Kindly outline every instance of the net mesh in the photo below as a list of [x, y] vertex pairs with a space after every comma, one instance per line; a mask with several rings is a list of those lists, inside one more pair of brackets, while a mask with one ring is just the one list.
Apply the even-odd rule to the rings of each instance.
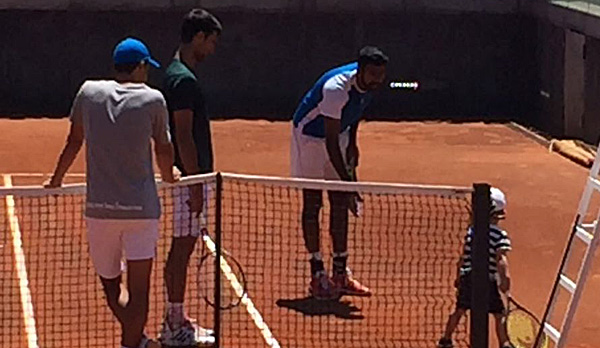
[[[247, 295], [239, 306], [221, 312], [221, 347], [433, 347], [440, 337], [447, 318], [455, 306], [455, 289], [456, 263], [461, 252], [464, 235], [469, 222], [470, 194], [469, 190], [433, 189], [379, 185], [336, 186], [325, 182], [316, 183], [264, 178], [256, 181], [250, 177], [224, 175], [222, 191], [222, 247], [242, 265], [248, 288]], [[83, 211], [85, 203], [84, 191], [55, 195], [39, 190], [8, 196], [0, 190], [0, 323], [0, 341], [3, 346], [26, 347], [32, 331], [26, 329], [26, 323], [32, 325], [40, 347], [96, 347], [119, 346], [119, 328], [106, 305], [101, 288], [88, 255]], [[350, 190], [360, 192], [364, 202], [362, 217], [356, 218], [349, 214], [348, 235], [348, 264], [355, 278], [371, 288], [374, 294], [365, 298], [344, 296], [340, 301], [317, 301], [308, 296], [310, 270], [301, 227], [303, 192], [306, 188], [323, 190], [324, 196], [319, 218], [322, 251], [327, 271], [331, 273], [331, 239], [328, 232], [330, 215], [327, 190]], [[165, 298], [163, 270], [175, 223], [192, 225], [197, 220], [181, 217], [176, 201], [186, 200], [185, 183], [177, 187], [161, 187], [160, 194], [162, 204], [161, 235], [152, 275], [150, 312], [147, 327], [148, 336], [156, 336], [163, 318]], [[213, 327], [214, 310], [204, 300], [203, 295], [214, 291], [214, 273], [197, 267], [203, 248], [197, 247], [188, 270], [186, 309], [204, 326]], [[207, 218], [211, 240], [215, 240], [215, 179], [204, 179], [209, 190]], [[454, 337], [456, 347], [468, 347], [466, 320], [462, 320]], [[223, 302], [234, 294], [232, 280], [221, 274]], [[32, 318], [28, 321], [24, 301], [31, 304]], [[18, 260], [24, 260], [24, 267], [18, 267]], [[24, 289], [30, 290], [30, 297], [24, 296]]]
[[[78, 192], [69, 195], [58, 189], [56, 196], [40, 189], [28, 191], [25, 195], [0, 195], [0, 324], [0, 347], [29, 347], [53, 348], [76, 347], [120, 347], [120, 328], [107, 306], [103, 291], [89, 256], [84, 216], [85, 202], [84, 187]], [[146, 332], [151, 338], [157, 335], [163, 320], [166, 300], [163, 273], [176, 219], [180, 228], [185, 229], [192, 224], [197, 225], [198, 221], [185, 218], [176, 212], [189, 197], [183, 187], [162, 187], [159, 192], [163, 212], [160, 222], [160, 237], [157, 248], [157, 258], [153, 265], [151, 282], [150, 309]], [[201, 283], [197, 282], [199, 269], [192, 266], [198, 263], [199, 253], [194, 251], [188, 271], [188, 281], [186, 293], [187, 311], [204, 326], [212, 327], [214, 312], [198, 294]], [[214, 194], [210, 193], [207, 208], [208, 224], [214, 224]], [[31, 308], [29, 312], [24, 309], [23, 301], [30, 302]], [[205, 185], [209, 191], [214, 191], [214, 183]], [[128, 278], [125, 271], [123, 281]]]
[[[284, 347], [364, 347], [367, 342], [369, 347], [434, 347], [441, 334], [448, 315], [454, 308], [456, 265], [469, 219], [470, 202], [466, 194], [444, 195], [423, 191], [419, 194], [381, 191], [360, 192], [364, 202], [362, 217], [355, 218], [350, 214], [348, 231], [348, 263], [354, 277], [372, 289], [374, 296], [365, 298], [343, 296], [340, 301], [320, 301], [310, 298], [307, 291], [310, 278], [309, 256], [304, 245], [301, 223], [303, 201], [302, 188], [283, 183], [255, 182], [239, 180], [225, 180], [223, 190], [223, 247], [240, 261], [249, 280], [249, 297], [256, 305], [276, 340]], [[256, 323], [243, 307], [236, 310], [223, 313], [223, 338], [226, 346], [265, 346], [269, 336], [258, 330]], [[331, 239], [329, 235], [329, 200], [324, 196], [320, 217], [321, 247], [327, 271], [331, 274]], [[466, 328], [463, 320], [455, 336], [457, 346], [466, 346]]]

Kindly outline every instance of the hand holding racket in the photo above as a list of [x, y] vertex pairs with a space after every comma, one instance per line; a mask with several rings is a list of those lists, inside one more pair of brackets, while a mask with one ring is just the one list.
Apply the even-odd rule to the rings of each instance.
[[505, 327], [508, 338], [513, 347], [518, 348], [547, 348], [549, 343], [548, 338], [545, 334], [542, 334], [536, 347], [536, 337], [541, 325], [541, 323], [533, 313], [517, 302], [511, 296], [509, 292], [506, 292], [506, 308], [503, 322]]

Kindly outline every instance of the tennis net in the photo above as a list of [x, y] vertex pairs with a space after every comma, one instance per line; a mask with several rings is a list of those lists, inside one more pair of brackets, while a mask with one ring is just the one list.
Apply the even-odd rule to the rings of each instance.
[[[186, 309], [202, 326], [218, 328], [220, 347], [433, 347], [440, 337], [446, 320], [455, 305], [456, 264], [462, 250], [464, 236], [470, 220], [472, 188], [365, 183], [346, 183], [226, 174], [210, 174], [186, 179], [175, 185], [161, 185], [159, 191], [162, 203], [161, 234], [153, 270], [148, 335], [155, 336], [163, 318], [165, 298], [163, 270], [174, 226], [199, 223], [178, 211], [180, 203], [188, 199], [186, 187], [203, 182], [207, 191], [206, 216], [209, 234], [199, 241], [188, 271]], [[0, 189], [0, 341], [3, 346], [34, 347], [105, 347], [119, 345], [118, 327], [107, 307], [88, 254], [83, 213], [85, 202], [85, 185], [76, 185], [54, 190], [16, 187]], [[330, 209], [327, 192], [359, 193], [364, 201], [361, 217], [348, 216], [348, 264], [354, 277], [372, 289], [372, 297], [343, 297], [338, 301], [318, 301], [308, 296], [310, 269], [302, 231], [303, 194], [304, 190], [323, 191], [324, 197], [319, 217], [321, 248], [327, 271], [331, 273], [331, 239], [329, 235]], [[467, 324], [463, 319], [454, 337], [456, 347], [468, 347]], [[221, 250], [226, 257], [216, 266], [202, 262], [213, 250]], [[212, 302], [227, 309], [215, 312]]]
[[[12, 182], [10, 176], [4, 176], [4, 188], [0, 189], [0, 311], [0, 347], [44, 348], [89, 347], [120, 347], [120, 330], [116, 320], [108, 309], [102, 288], [89, 256], [84, 217], [86, 185], [70, 185], [57, 189], [48, 189], [29, 187], [5, 187]], [[199, 228], [197, 221], [179, 213], [188, 198], [187, 186], [204, 182], [207, 193], [207, 224], [214, 224], [214, 174], [185, 181], [177, 185], [161, 185], [159, 192], [162, 205], [162, 213], [156, 261], [153, 265], [151, 285], [150, 310], [146, 332], [151, 338], [156, 336], [162, 323], [166, 298], [163, 275], [166, 260], [174, 228]], [[189, 267], [186, 300], [188, 313], [206, 327], [214, 327], [214, 309], [197, 295], [201, 293], [197, 267]], [[192, 257], [191, 264], [197, 264], [200, 256], [196, 251]]]

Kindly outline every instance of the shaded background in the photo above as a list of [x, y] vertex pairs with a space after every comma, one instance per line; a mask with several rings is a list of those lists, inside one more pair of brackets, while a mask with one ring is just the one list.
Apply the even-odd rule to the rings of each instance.
[[[157, 58], [167, 64], [177, 45], [181, 16], [193, 6], [203, 6], [221, 18], [225, 28], [216, 54], [200, 66], [198, 71], [211, 102], [209, 108], [213, 118], [253, 118], [288, 119], [302, 95], [323, 71], [354, 59], [359, 48], [366, 44], [379, 45], [390, 56], [389, 81], [419, 81], [418, 91], [383, 89], [369, 109], [368, 118], [376, 119], [514, 120], [555, 136], [572, 136], [596, 143], [600, 121], [594, 112], [600, 104], [599, 62], [600, 54], [600, 20], [590, 2], [526, 0], [501, 1], [497, 0], [409, 0], [337, 1], [333, 0], [193, 1], [158, 0], [30, 1], [2, 0], [0, 6], [0, 115], [16, 117], [45, 116], [64, 117], [79, 85], [86, 79], [111, 76], [111, 49], [122, 38], [131, 35], [145, 40]], [[570, 32], [580, 36], [582, 59], [568, 61]], [[161, 72], [154, 72], [150, 83], [161, 86]], [[569, 74], [574, 62], [580, 66], [578, 75]]]

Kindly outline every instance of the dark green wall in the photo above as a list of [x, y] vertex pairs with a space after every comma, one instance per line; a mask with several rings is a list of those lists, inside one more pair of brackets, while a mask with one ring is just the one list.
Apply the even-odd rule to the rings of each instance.
[[[378, 94], [368, 114], [380, 118], [441, 118], [456, 119], [485, 117], [498, 119], [530, 117], [538, 106], [537, 31], [534, 17], [511, 14], [402, 12], [385, 14], [296, 12], [260, 12], [245, 10], [215, 10], [225, 27], [216, 55], [208, 59], [198, 70], [210, 100], [210, 110], [214, 117], [259, 117], [286, 118], [290, 116], [303, 93], [321, 73], [331, 67], [353, 59], [358, 49], [365, 44], [380, 45], [390, 55], [389, 80], [418, 80], [423, 88], [417, 91], [394, 91], [387, 89]], [[84, 79], [109, 76], [111, 72], [110, 54], [115, 42], [128, 35], [134, 35], [146, 41], [156, 57], [166, 64], [177, 46], [179, 22], [183, 13], [178, 11], [113, 12], [66, 11], [0, 11], [0, 115], [65, 115], [78, 86]], [[152, 83], [160, 83], [160, 73], [152, 75]]]

